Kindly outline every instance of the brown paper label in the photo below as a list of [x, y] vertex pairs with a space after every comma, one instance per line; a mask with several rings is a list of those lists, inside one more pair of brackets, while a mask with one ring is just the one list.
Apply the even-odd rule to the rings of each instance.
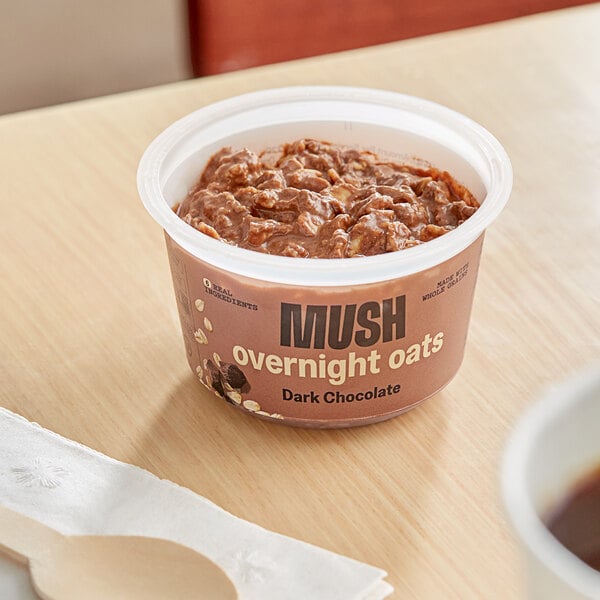
[[483, 238], [483, 234], [470, 246], [448, 261], [422, 272], [389, 281], [340, 287], [304, 287], [266, 282], [220, 270], [194, 257], [166, 236], [172, 274], [189, 364], [204, 385], [229, 402], [266, 418], [289, 420], [292, 424], [329, 425], [376, 421], [403, 411], [427, 398], [447, 384], [457, 371], [462, 360]]

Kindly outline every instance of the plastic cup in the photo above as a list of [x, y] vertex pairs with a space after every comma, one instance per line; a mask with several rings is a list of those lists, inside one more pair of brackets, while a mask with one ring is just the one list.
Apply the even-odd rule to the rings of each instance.
[[600, 466], [600, 366], [587, 372], [573, 377], [550, 391], [521, 418], [508, 441], [503, 459], [501, 481], [504, 504], [521, 546], [525, 560], [528, 597], [537, 600], [587, 600], [600, 598], [600, 573], [583, 562], [563, 546], [550, 532], [544, 523], [545, 516], [565, 499], [580, 480]]
[[[452, 379], [462, 362], [484, 231], [502, 210], [511, 191], [512, 177], [510, 162], [499, 142], [486, 130], [463, 115], [422, 99], [374, 89], [343, 87], [292, 87], [247, 94], [201, 108], [170, 126], [151, 143], [140, 161], [137, 186], [146, 209], [164, 229], [189, 365], [204, 385], [232, 404], [256, 416], [299, 426], [334, 427], [366, 424], [396, 416], [436, 393]], [[386, 160], [443, 169], [468, 188], [482, 204], [478, 211], [457, 229], [422, 245], [383, 255], [343, 259], [303, 259], [268, 255], [232, 246], [203, 235], [178, 218], [172, 209], [195, 183], [210, 156], [226, 145], [258, 151], [301, 138], [314, 138], [374, 151]]]

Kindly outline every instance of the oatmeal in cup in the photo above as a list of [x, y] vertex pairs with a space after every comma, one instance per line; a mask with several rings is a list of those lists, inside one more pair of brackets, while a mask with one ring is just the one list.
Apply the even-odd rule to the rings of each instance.
[[150, 144], [139, 165], [138, 190], [148, 211], [164, 230], [188, 361], [201, 383], [224, 400], [250, 414], [276, 422], [309, 427], [340, 427], [366, 424], [390, 418], [412, 408], [444, 387], [453, 378], [462, 362], [484, 231], [501, 211], [511, 191], [512, 175], [509, 159], [498, 141], [479, 125], [454, 111], [421, 99], [379, 90], [343, 87], [295, 87], [251, 93], [206, 106], [171, 125]]

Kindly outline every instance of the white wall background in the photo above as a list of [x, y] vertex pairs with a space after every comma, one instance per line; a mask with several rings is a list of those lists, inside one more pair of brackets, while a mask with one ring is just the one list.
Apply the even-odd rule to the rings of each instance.
[[0, 0], [0, 114], [151, 86], [192, 77], [188, 56], [187, 12], [185, 0]]

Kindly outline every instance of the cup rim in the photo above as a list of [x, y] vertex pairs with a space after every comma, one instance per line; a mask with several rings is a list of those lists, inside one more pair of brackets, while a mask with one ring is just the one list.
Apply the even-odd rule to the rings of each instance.
[[550, 532], [538, 514], [528, 493], [526, 473], [527, 461], [540, 434], [567, 413], [571, 407], [584, 400], [591, 394], [600, 394], [600, 364], [594, 365], [583, 373], [571, 377], [559, 385], [553, 387], [538, 401], [525, 412], [508, 438], [502, 459], [500, 481], [503, 501], [508, 517], [522, 544], [548, 569], [573, 589], [587, 597], [598, 598], [600, 587], [600, 573], [581, 560], [561, 544]]
[[[464, 115], [442, 105], [418, 97], [377, 89], [345, 86], [293, 86], [251, 92], [209, 104], [183, 117], [168, 127], [149, 144], [140, 161], [137, 176], [139, 194], [146, 209], [172, 239], [189, 252], [231, 272], [274, 282], [301, 285], [339, 286], [384, 281], [421, 271], [441, 263], [457, 254], [477, 239], [504, 208], [512, 188], [512, 168], [508, 156], [499, 141], [483, 127]], [[230, 245], [201, 234], [177, 216], [163, 195], [160, 183], [160, 169], [164, 160], [183, 136], [194, 130], [248, 110], [266, 109], [275, 104], [305, 102], [321, 102], [330, 100], [395, 108], [436, 121], [479, 150], [489, 172], [490, 188], [479, 210], [456, 229], [424, 244], [395, 252], [351, 259], [299, 258], [270, 255]]]

